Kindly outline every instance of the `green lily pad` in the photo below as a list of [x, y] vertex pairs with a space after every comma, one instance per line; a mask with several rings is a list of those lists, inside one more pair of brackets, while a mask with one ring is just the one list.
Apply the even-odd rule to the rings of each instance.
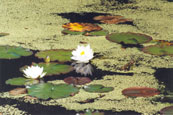
[[[47, 63], [49, 64], [45, 63], [40, 63], [36, 64], [38, 63], [33, 63], [34, 66], [37, 65], [40, 67], [43, 67], [45, 69], [42, 71], [46, 72], [46, 76], [50, 76], [55, 75], [64, 74], [72, 71], [73, 69], [73, 67], [69, 65], [54, 63]], [[20, 67], [20, 71], [24, 71], [22, 70], [26, 68], [29, 66], [25, 66], [21, 68]]]
[[108, 31], [102, 30], [100, 31], [93, 31], [84, 33], [85, 36], [106, 36], [108, 33]]
[[21, 86], [26, 85], [30, 85], [39, 83], [39, 81], [38, 80], [23, 78], [24, 77], [20, 77], [16, 78], [8, 79], [6, 82], [6, 84], [11, 85]]
[[22, 56], [29, 56], [33, 54], [31, 50], [30, 52], [28, 49], [21, 48], [23, 47], [8, 46], [0, 46], [0, 52], [1, 56], [0, 54], [0, 59], [16, 59], [21, 57]]
[[6, 84], [13, 85], [22, 86], [20, 85], [25, 85], [25, 84], [27, 80], [28, 79], [21, 77], [16, 78], [8, 79], [6, 82]]
[[88, 92], [99, 93], [103, 93], [112, 91], [114, 88], [112, 87], [105, 87], [102, 85], [97, 84], [93, 85], [89, 85], [84, 87], [84, 90]]
[[173, 46], [169, 46], [165, 45], [166, 46], [155, 45], [151, 45], [153, 46], [148, 46], [143, 48], [142, 50], [145, 54], [146, 53], [154, 55], [158, 55], [161, 56], [162, 55], [166, 55], [173, 56]]
[[108, 34], [106, 37], [106, 39], [113, 42], [127, 44], [136, 45], [146, 43], [152, 40], [152, 37], [142, 34], [138, 33], [125, 32], [127, 33], [116, 33]]
[[44, 83], [40, 84], [33, 85], [29, 88], [26, 90], [28, 90], [28, 94], [31, 96], [32, 96], [42, 99], [46, 99], [51, 98], [56, 99], [68, 97], [77, 93], [78, 93], [79, 89], [75, 87], [72, 85], [64, 84], [60, 84], [56, 85], [49, 83]]
[[68, 34], [73, 35], [81, 35], [85, 33], [85, 32], [72, 31], [68, 30], [67, 31], [66, 29], [61, 32], [66, 35]]
[[49, 50], [41, 51], [36, 53], [35, 56], [39, 58], [44, 58], [45, 59], [48, 55], [50, 57], [50, 61], [56, 61], [56, 60], [60, 62], [64, 62], [71, 61], [72, 52], [71, 54], [71, 52], [73, 51], [69, 50], [58, 49], [56, 50]]
[[0, 33], [0, 37], [6, 36], [10, 34], [8, 33]]

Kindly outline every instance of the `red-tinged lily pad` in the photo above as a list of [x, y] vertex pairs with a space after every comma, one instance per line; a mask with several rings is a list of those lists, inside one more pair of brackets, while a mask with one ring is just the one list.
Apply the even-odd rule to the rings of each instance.
[[81, 85], [83, 85], [91, 82], [91, 79], [87, 77], [67, 77], [69, 78], [65, 78], [64, 81], [65, 82], [68, 84]]
[[157, 95], [160, 93], [157, 89], [145, 87], [129, 87], [131, 88], [124, 89], [122, 92], [122, 94], [128, 97], [148, 97], [152, 96]]
[[118, 15], [114, 16], [108, 16], [110, 15], [105, 16], [103, 15], [99, 15], [101, 16], [97, 16], [92, 19], [97, 20], [103, 23], [110, 24], [117, 24], [121, 23], [134, 22], [130, 19], [127, 19], [122, 16]]
[[170, 107], [166, 107], [162, 109], [161, 109], [160, 113], [162, 114], [160, 115], [173, 115], [173, 106], [168, 106]]

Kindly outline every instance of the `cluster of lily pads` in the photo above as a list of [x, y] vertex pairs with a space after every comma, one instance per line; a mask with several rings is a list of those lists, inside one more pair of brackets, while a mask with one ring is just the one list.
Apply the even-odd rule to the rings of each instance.
[[[44, 77], [49, 76], [63, 74], [70, 72], [74, 70], [78, 73], [80, 73], [83, 75], [92, 75], [93, 71], [91, 64], [89, 64], [90, 60], [94, 58], [94, 53], [89, 44], [86, 46], [77, 46], [76, 50], [69, 50], [59, 49], [40, 51], [35, 54], [35, 56], [41, 59], [44, 59], [45, 62], [38, 63], [34, 63], [30, 66], [25, 66], [20, 68], [20, 71], [24, 73], [24, 77], [13, 78], [6, 81], [6, 84], [13, 85], [21, 86], [25, 86], [27, 94], [33, 97], [36, 97], [40, 99], [47, 99], [51, 98], [55, 99], [68, 97], [69, 96], [73, 96], [78, 93], [80, 88], [88, 92], [97, 93], [105, 93], [113, 90], [113, 87], [104, 87], [103, 85], [97, 84], [86, 85], [78, 88], [78, 85], [83, 85], [87, 83], [91, 82], [91, 80], [87, 78], [83, 77], [79, 77], [73, 78], [75, 77], [69, 77], [64, 80], [65, 84], [57, 84], [47, 83], [44, 81]], [[62, 32], [63, 34], [80, 35], [78, 34], [89, 36], [106, 36], [105, 38], [110, 41], [113, 42], [124, 45], [141, 45], [145, 43], [151, 42], [155, 42], [157, 44], [141, 48], [143, 52], [154, 55], [173, 55], [173, 47], [172, 43], [167, 41], [161, 40], [155, 41], [149, 36], [144, 34], [138, 33], [127, 32], [117, 33], [112, 33], [110, 34], [99, 26], [95, 24], [85, 23], [79, 23], [68, 23], [63, 25], [64, 30]], [[20, 47], [8, 46], [0, 46], [0, 59], [16, 59], [22, 56], [29, 56], [34, 53], [28, 49]], [[156, 89], [145, 87], [132, 87], [122, 90], [122, 94], [128, 97], [147, 97], [157, 95], [159, 94], [159, 91]], [[108, 24], [116, 24], [126, 22], [132, 22], [132, 20], [123, 18], [122, 16], [101, 16], [93, 18], [96, 20], [100, 20], [100, 22]], [[64, 64], [66, 62], [72, 62], [72, 65]], [[8, 34], [0, 34], [0, 37]]]

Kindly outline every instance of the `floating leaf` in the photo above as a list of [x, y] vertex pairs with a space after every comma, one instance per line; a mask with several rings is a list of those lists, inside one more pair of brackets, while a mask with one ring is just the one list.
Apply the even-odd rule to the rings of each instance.
[[72, 31], [66, 29], [61, 32], [66, 35], [68, 34], [73, 35], [81, 35], [85, 33], [85, 32]]
[[14, 89], [10, 91], [9, 92], [10, 95], [15, 96], [22, 94], [26, 94], [26, 90], [27, 92], [26, 88], [17, 88], [15, 89]]
[[86, 36], [106, 36], [108, 33], [108, 31], [102, 30], [101, 31], [97, 31], [87, 32], [83, 34]]
[[[72, 71], [73, 69], [73, 67], [69, 65], [64, 64], [52, 63], [40, 63], [36, 64], [38, 63], [33, 63], [34, 66], [37, 65], [40, 67], [43, 67], [45, 69], [42, 71], [46, 72], [46, 76], [50, 76], [55, 75], [64, 74]], [[25, 67], [20, 68], [20, 71], [24, 71], [22, 70], [24, 69], [28, 66], [23, 66]]]
[[33, 85], [29, 88], [28, 89], [28, 94], [31, 96], [36, 97], [42, 99], [55, 98], [53, 99], [63, 98], [73, 95], [77, 93], [78, 93], [79, 89], [75, 87], [72, 85], [64, 84], [60, 84], [56, 85], [48, 83], [43, 83], [41, 84]]
[[113, 24], [126, 23], [130, 23], [128, 22], [132, 23], [133, 21], [131, 19], [127, 19], [122, 16], [116, 15], [117, 16], [112, 16], [106, 15], [108, 16], [100, 15], [101, 16], [97, 16], [92, 19], [97, 20], [103, 23], [109, 24]]
[[84, 86], [84, 90], [88, 92], [99, 93], [103, 93], [112, 91], [114, 88], [112, 87], [104, 87], [103, 85], [95, 84], [94, 85], [90, 85]]
[[173, 115], [173, 106], [168, 106], [170, 107], [166, 107], [162, 109], [161, 109], [160, 113], [162, 114], [160, 115]]
[[98, 31], [103, 29], [99, 26], [94, 24], [88, 23], [80, 23], [74, 22], [76, 23], [67, 23], [62, 26], [62, 27], [67, 29], [71, 31], [83, 32], [88, 31]]
[[139, 44], [146, 43], [152, 40], [152, 37], [142, 34], [138, 33], [134, 33], [128, 32], [126, 33], [116, 33], [108, 34], [106, 37], [107, 40], [118, 43], [129, 44], [135, 45]]
[[39, 81], [38, 80], [23, 78], [24, 77], [20, 77], [16, 78], [8, 79], [6, 82], [6, 84], [13, 85], [21, 86], [24, 85], [30, 85], [39, 83]]
[[130, 88], [124, 89], [122, 92], [123, 95], [130, 97], [148, 97], [152, 96], [157, 95], [160, 93], [157, 89], [145, 87], [132, 87]]
[[91, 79], [87, 77], [68, 77], [64, 79], [64, 83], [65, 82], [68, 84], [81, 85], [83, 85], [91, 82]]
[[16, 59], [21, 57], [22, 56], [29, 56], [33, 54], [32, 51], [28, 51], [28, 49], [25, 49], [21, 47], [9, 46], [0, 46], [0, 52], [1, 56], [0, 54], [0, 59]]
[[71, 54], [71, 52], [73, 51], [69, 50], [58, 49], [56, 50], [48, 50], [37, 52], [35, 55], [36, 57], [46, 59], [47, 56], [49, 56], [50, 61], [55, 61], [64, 62], [71, 61], [72, 52]]
[[142, 50], [145, 54], [146, 53], [154, 55], [160, 55], [158, 56], [164, 55], [168, 55], [173, 56], [173, 46], [165, 46], [167, 45], [163, 46], [157, 45], [151, 45], [153, 46], [148, 46], [143, 48]]
[[0, 33], [0, 37], [6, 36], [10, 34], [8, 33]]

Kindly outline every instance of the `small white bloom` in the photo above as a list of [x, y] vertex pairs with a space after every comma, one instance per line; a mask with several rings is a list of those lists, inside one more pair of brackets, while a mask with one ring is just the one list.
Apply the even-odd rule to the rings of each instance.
[[88, 63], [90, 59], [91, 60], [94, 56], [93, 55], [93, 52], [91, 48], [90, 49], [90, 45], [85, 46], [87, 47], [81, 46], [78, 45], [77, 49], [74, 51], [72, 51], [72, 55], [74, 55], [70, 58], [77, 61], [77, 63]]
[[33, 66], [29, 67], [24, 70], [23, 69], [24, 75], [26, 78], [34, 79], [41, 78], [45, 76], [46, 72], [43, 73], [43, 67], [36, 66]]

